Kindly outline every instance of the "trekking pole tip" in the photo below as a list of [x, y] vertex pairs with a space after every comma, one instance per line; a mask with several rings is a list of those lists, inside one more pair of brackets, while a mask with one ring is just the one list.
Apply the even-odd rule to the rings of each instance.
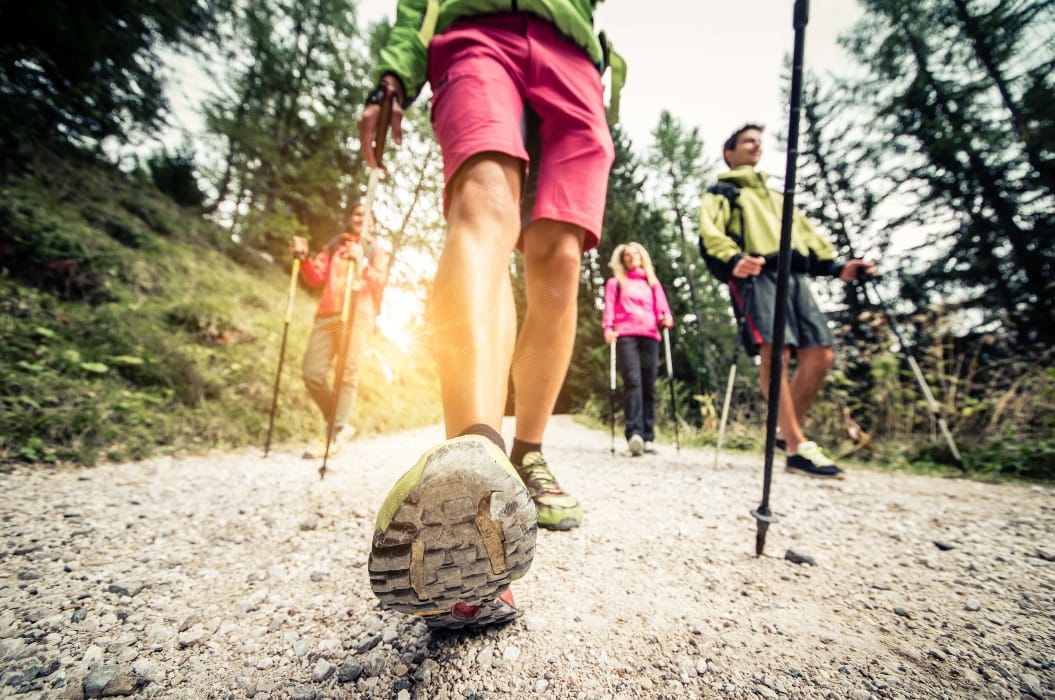
[[764, 550], [766, 535], [770, 524], [778, 522], [779, 518], [770, 512], [768, 508], [761, 506], [759, 508], [751, 511], [751, 515], [756, 519], [757, 523], [756, 542], [755, 551], [756, 557], [761, 555]]
[[755, 553], [756, 557], [760, 557], [764, 550], [766, 535], [768, 528], [768, 524], [760, 521], [756, 533]]

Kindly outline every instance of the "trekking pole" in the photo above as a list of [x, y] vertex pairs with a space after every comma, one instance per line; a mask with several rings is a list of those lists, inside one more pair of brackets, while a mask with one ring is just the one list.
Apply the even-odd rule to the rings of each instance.
[[616, 343], [614, 340], [610, 345], [610, 379], [609, 390], [611, 444], [610, 453], [615, 455], [615, 403], [616, 381]]
[[777, 279], [770, 365], [763, 487], [762, 499], [757, 509], [751, 511], [757, 522], [756, 545], [756, 557], [762, 554], [769, 525], [779, 520], [770, 510], [769, 502], [776, 431], [778, 420], [783, 369], [787, 295], [790, 272], [790, 246], [794, 201], [802, 86], [802, 70], [805, 28], [808, 22], [808, 0], [795, 0], [793, 17], [794, 35], [788, 140]]
[[736, 333], [727, 383], [720, 420], [719, 430], [715, 454], [714, 468], [717, 469], [721, 452], [735, 378], [737, 373], [737, 365], [738, 353], [742, 338], [743, 330], [746, 321], [748, 305], [753, 291], [753, 281], [749, 279], [745, 284], [746, 289], [743, 302], [737, 322]]
[[676, 443], [676, 451], [680, 453], [680, 441], [678, 421], [678, 417], [676, 409], [676, 401], [673, 380], [673, 375], [671, 349], [669, 335], [669, 328], [663, 327], [663, 335], [665, 350], [665, 355], [668, 383], [670, 390], [671, 407]]
[[[961, 472], [967, 473], [967, 466], [957, 446], [940, 408], [913, 353], [907, 347], [890, 310], [879, 293], [874, 278], [869, 278], [871, 288], [880, 309], [884, 315], [891, 330], [898, 344], [898, 348], [904, 355], [919, 385], [932, 416], [936, 420], [953, 456], [956, 465]], [[867, 288], [861, 283], [867, 299], [868, 295]]]
[[[351, 336], [351, 327], [354, 320], [352, 308], [355, 298], [352, 293], [352, 288], [358, 276], [358, 265], [353, 259], [348, 266], [341, 312], [341, 333], [335, 377], [335, 383], [333, 400], [328, 418], [326, 441], [323, 462], [319, 469], [320, 480], [325, 477], [328, 459], [333, 436], [344, 374], [346, 370], [347, 354]], [[382, 170], [382, 158], [396, 92], [391, 86], [386, 85], [384, 97], [381, 102], [373, 149], [377, 166], [371, 169], [364, 201], [365, 216], [360, 240], [370, 240], [373, 223], [373, 205], [377, 186]]]
[[294, 257], [288, 293], [283, 332], [280, 347], [278, 366], [274, 383], [273, 396], [270, 409], [269, 422], [265, 445], [264, 457], [268, 456], [270, 447], [279, 392], [280, 382], [287, 343], [288, 331], [290, 326], [294, 299], [301, 262], [300, 258]]

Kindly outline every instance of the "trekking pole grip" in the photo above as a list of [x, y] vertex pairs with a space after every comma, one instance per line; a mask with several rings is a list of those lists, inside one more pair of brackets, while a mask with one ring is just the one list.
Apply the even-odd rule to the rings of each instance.
[[389, 84], [384, 85], [385, 93], [380, 104], [380, 110], [374, 142], [374, 155], [377, 167], [382, 168], [382, 161], [388, 130], [390, 126], [394, 100], [397, 98], [397, 93], [394, 87]]
[[809, 0], [795, 0], [793, 26], [797, 29], [805, 27], [809, 19]]

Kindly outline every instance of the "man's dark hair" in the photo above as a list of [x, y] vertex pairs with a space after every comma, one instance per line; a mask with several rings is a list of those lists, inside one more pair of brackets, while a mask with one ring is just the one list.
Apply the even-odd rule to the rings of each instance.
[[749, 130], [753, 130], [764, 131], [764, 125], [753, 123], [746, 123], [734, 131], [726, 140], [723, 145], [723, 160], [725, 160], [724, 154], [725, 152], [735, 150], [739, 136], [743, 133]]
[[361, 206], [365, 207], [365, 199], [358, 197], [353, 197], [348, 202], [345, 209], [345, 221], [346, 223], [351, 220], [352, 215], [356, 208]]

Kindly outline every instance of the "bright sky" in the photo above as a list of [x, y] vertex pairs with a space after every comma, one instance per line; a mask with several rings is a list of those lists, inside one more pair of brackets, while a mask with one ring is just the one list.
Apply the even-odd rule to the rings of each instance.
[[[628, 75], [621, 102], [621, 121], [639, 154], [651, 143], [651, 132], [664, 108], [687, 127], [699, 127], [709, 157], [719, 160], [721, 143], [736, 126], [748, 121], [763, 122], [770, 130], [761, 167], [773, 174], [784, 174], [783, 154], [777, 150], [775, 132], [786, 130], [786, 117], [781, 95], [784, 58], [793, 50], [792, 0], [757, 0], [753, 2], [682, 0], [608, 0], [599, 4], [594, 24], [604, 31], [628, 65]], [[805, 69], [821, 73], [838, 72], [847, 59], [835, 39], [862, 15], [856, 0], [811, 0], [805, 43]], [[370, 22], [394, 18], [395, 0], [359, 0], [359, 20]]]

